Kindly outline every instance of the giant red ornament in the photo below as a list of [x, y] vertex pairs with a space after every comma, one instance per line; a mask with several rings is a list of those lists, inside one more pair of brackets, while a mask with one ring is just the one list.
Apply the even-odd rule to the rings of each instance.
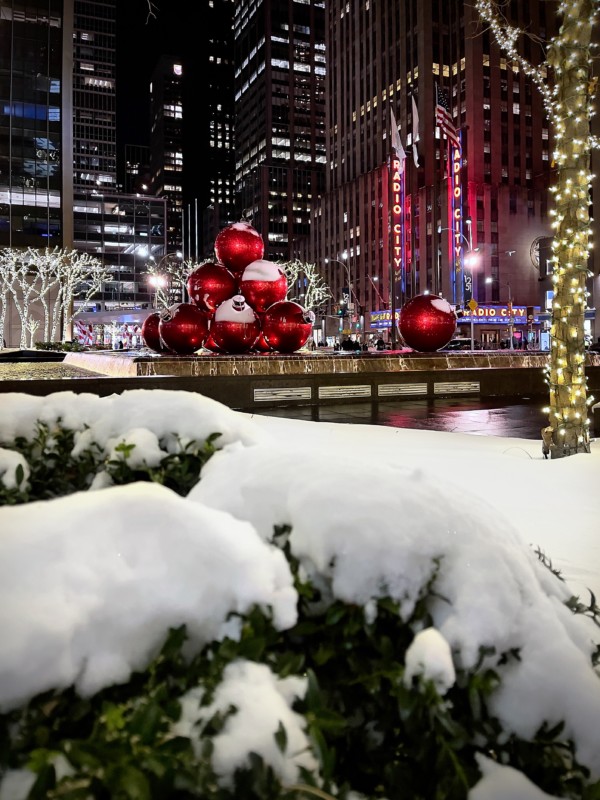
[[259, 259], [249, 264], [243, 272], [240, 283], [240, 292], [257, 313], [261, 313], [274, 303], [286, 298], [287, 290], [287, 279], [282, 269], [275, 263], [267, 260]]
[[203, 347], [211, 352], [220, 353], [222, 352], [221, 348], [217, 346], [213, 339], [209, 327], [209, 332], [203, 344]]
[[253, 346], [260, 333], [260, 322], [253, 310], [246, 302], [242, 295], [235, 295], [234, 297], [223, 302], [216, 310], [210, 327], [211, 338], [216, 346], [227, 353], [241, 353], [249, 351]]
[[201, 348], [208, 334], [209, 326], [209, 316], [195, 305], [188, 303], [179, 303], [160, 311], [159, 334], [164, 344], [177, 354], [192, 354]]
[[254, 344], [252, 349], [257, 352], [264, 353], [271, 352], [273, 348], [269, 344], [266, 340], [262, 331]]
[[268, 308], [262, 316], [262, 327], [265, 340], [274, 350], [285, 353], [292, 353], [302, 347], [307, 341], [312, 332], [315, 316], [313, 312], [306, 310], [294, 301], [278, 301]]
[[194, 269], [187, 278], [186, 285], [190, 301], [204, 311], [212, 313], [220, 303], [232, 297], [237, 292], [237, 281], [233, 274], [222, 264], [207, 262]]
[[159, 353], [166, 353], [170, 352], [168, 348], [162, 342], [159, 335], [159, 327], [160, 317], [159, 312], [153, 312], [143, 321], [141, 329], [141, 334], [146, 345], [151, 349]]
[[238, 222], [230, 225], [221, 230], [216, 238], [214, 247], [217, 260], [234, 273], [241, 273], [248, 264], [263, 257], [264, 253], [264, 243], [262, 238], [253, 226], [246, 222]]
[[403, 306], [400, 313], [400, 332], [406, 344], [417, 351], [433, 352], [443, 347], [451, 340], [456, 328], [456, 317], [453, 307], [444, 299], [436, 295], [428, 294], [422, 294], [414, 297]]

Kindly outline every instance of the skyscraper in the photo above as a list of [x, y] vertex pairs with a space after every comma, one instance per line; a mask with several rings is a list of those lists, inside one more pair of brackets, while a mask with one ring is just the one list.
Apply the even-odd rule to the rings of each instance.
[[323, 0], [306, 0], [302, 3], [277, 0], [241, 0], [236, 4], [234, 20], [236, 126], [235, 130], [236, 190], [242, 216], [253, 224], [265, 240], [265, 258], [271, 260], [288, 260], [292, 257], [294, 240], [308, 235], [310, 223], [310, 206], [323, 190], [325, 169], [325, 13]]
[[71, 209], [68, 199], [63, 197], [65, 183], [72, 185], [72, 138], [71, 115], [63, 113], [70, 105], [72, 80], [64, 81], [65, 70], [73, 63], [72, 38], [63, 36], [65, 29], [72, 30], [68, 22], [69, 4], [64, 7], [62, 0], [24, 5], [0, 0], [0, 245], [14, 247], [42, 247], [62, 244], [71, 227], [69, 220]]
[[[470, 297], [479, 303], [506, 303], [511, 298], [522, 306], [543, 306], [545, 282], [544, 248], [552, 234], [548, 207], [552, 165], [551, 134], [541, 98], [528, 77], [503, 56], [490, 33], [480, 25], [474, 5], [458, 0], [393, 0], [380, 4], [333, 0], [328, 5], [326, 30], [327, 58], [327, 163], [325, 192], [313, 208], [309, 242], [302, 245], [302, 256], [327, 263], [327, 277], [337, 303], [349, 281], [356, 299], [355, 317], [363, 313], [368, 327], [371, 310], [391, 309], [392, 293], [396, 308], [413, 295], [429, 291], [461, 305]], [[400, 241], [393, 241], [394, 189], [390, 160], [392, 111], [395, 116], [407, 158], [403, 160]], [[544, 39], [550, 36], [557, 19], [546, 2], [535, 1], [510, 6], [516, 22]], [[448, 100], [448, 113], [462, 143], [459, 159], [436, 121], [437, 87], [442, 89]], [[541, 47], [531, 38], [523, 37], [523, 54], [535, 64], [542, 59]], [[505, 332], [501, 326], [486, 325], [490, 343]], [[476, 251], [470, 268], [464, 267], [464, 254]], [[473, 281], [471, 292], [464, 286], [471, 270]], [[457, 264], [456, 241], [462, 250]]]
[[183, 79], [184, 69], [181, 58], [162, 54], [153, 72], [150, 87], [150, 193], [158, 197], [164, 197], [167, 201], [167, 252], [174, 252], [181, 248], [182, 235], [183, 181], [184, 158], [183, 147]]
[[[0, 0], [0, 246], [18, 249], [56, 247], [91, 253], [113, 272], [113, 279], [106, 284], [93, 307], [97, 321], [123, 321], [151, 306], [153, 294], [144, 274], [148, 257], [166, 252], [165, 201], [153, 197], [141, 204], [136, 197], [117, 194], [116, 167], [115, 0], [53, 0], [26, 5]], [[9, 344], [18, 343], [21, 322], [13, 304], [7, 305], [4, 334]], [[41, 311], [35, 304], [31, 307], [31, 317], [39, 319]]]
[[73, 184], [76, 192], [90, 189], [115, 191], [117, 187], [116, 118], [116, 81], [115, 58], [116, 36], [116, 0], [95, 0], [91, 3], [78, 0], [74, 3], [73, 54]]

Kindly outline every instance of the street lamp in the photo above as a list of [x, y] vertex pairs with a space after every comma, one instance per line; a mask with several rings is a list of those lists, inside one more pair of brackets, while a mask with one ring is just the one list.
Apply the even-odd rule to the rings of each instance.
[[358, 314], [360, 311], [360, 305], [356, 293], [354, 289], [349, 266], [345, 262], [335, 258], [325, 258], [325, 263], [327, 264], [333, 262], [340, 264], [344, 269], [346, 274], [349, 290], [349, 296], [348, 309], [351, 315], [351, 332], [352, 330], [352, 324], [355, 308]]
[[[438, 234], [447, 231], [451, 232], [454, 236], [459, 235], [467, 247], [467, 249], [463, 263], [467, 264], [467, 259], [471, 253], [475, 253], [479, 252], [479, 248], [472, 249], [472, 239], [468, 239], [462, 232], [458, 232], [451, 228], [438, 226], [437, 230]], [[473, 278], [472, 271], [469, 271], [469, 273], [465, 275], [465, 281], [468, 277], [469, 282], [466, 287], [464, 283], [463, 284], [460, 295], [464, 306], [465, 301], [465, 289], [471, 292], [471, 297], [473, 297]]]
[[159, 295], [163, 305], [167, 305], [164, 302], [164, 290], [168, 284], [168, 278], [163, 274], [151, 274], [148, 279], [149, 285], [154, 289], [153, 308], [158, 308]]
[[379, 281], [377, 275], [372, 278], [367, 275], [367, 279], [369, 280], [375, 291], [377, 295], [379, 302], [385, 307], [386, 303], [378, 289], [375, 282]]
[[[479, 255], [480, 249], [472, 247], [471, 218], [467, 217], [465, 221], [468, 226], [469, 238], [466, 237], [462, 232], [458, 232], [451, 228], [445, 228], [438, 226], [438, 234], [444, 231], [448, 231], [452, 232], [454, 236], [459, 235], [468, 248], [463, 258], [463, 263], [466, 268], [464, 281], [461, 292], [463, 305], [465, 305], [465, 295], [468, 290], [471, 296], [470, 299], [476, 300], [475, 284], [473, 278], [473, 269], [478, 265], [480, 256]], [[474, 329], [473, 310], [470, 308], [470, 329], [472, 348], [475, 346]]]
[[158, 302], [165, 306], [176, 300], [178, 296], [173, 291], [173, 281], [176, 280], [181, 300], [185, 300], [185, 282], [182, 273], [183, 255], [181, 251], [164, 254], [156, 263], [154, 256], [150, 256], [146, 265], [149, 283], [156, 290], [155, 301], [155, 307], [158, 307]]
[[[513, 309], [510, 282], [507, 282], [508, 292], [508, 301], [509, 323], [509, 331], [510, 349], [513, 350], [514, 346], [513, 342], [514, 328]], [[516, 252], [516, 250], [508, 250], [504, 253], [511, 258]]]

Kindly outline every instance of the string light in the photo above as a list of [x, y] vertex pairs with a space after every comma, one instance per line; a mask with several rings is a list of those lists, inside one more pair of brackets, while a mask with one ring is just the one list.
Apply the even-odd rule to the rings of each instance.
[[32, 347], [33, 337], [39, 326], [39, 321], [34, 323], [30, 311], [33, 304], [39, 302], [43, 310], [44, 341], [55, 341], [62, 321], [65, 330], [73, 317], [72, 311], [74, 298], [78, 297], [84, 307], [101, 288], [103, 283], [112, 277], [112, 273], [104, 268], [99, 260], [88, 254], [56, 247], [39, 250], [30, 247], [24, 251], [8, 247], [0, 252], [0, 284], [7, 289], [20, 320], [20, 348]]
[[[518, 51], [518, 44], [525, 32], [518, 27], [510, 25], [499, 11], [498, 4], [492, 0], [476, 0], [476, 7], [483, 20], [488, 23], [498, 44], [539, 90], [554, 133], [555, 145], [553, 156], [557, 171], [557, 185], [551, 188], [555, 206], [551, 212], [554, 235], [552, 251], [554, 297], [550, 335], [552, 344], [548, 364], [544, 371], [550, 397], [549, 420], [552, 431], [552, 458], [590, 450], [587, 387], [585, 376], [584, 338], [583, 333], [587, 298], [586, 279], [590, 276], [588, 257], [591, 248], [589, 211], [592, 179], [590, 164], [591, 147], [600, 147], [600, 140], [590, 133], [590, 121], [595, 112], [592, 102], [597, 80], [592, 78], [592, 52], [597, 43], [591, 41], [599, 6], [598, 0], [564, 0], [559, 3], [558, 14], [562, 21], [558, 35], [550, 41], [546, 62], [534, 66]], [[549, 83], [546, 78], [553, 73], [555, 82]]]

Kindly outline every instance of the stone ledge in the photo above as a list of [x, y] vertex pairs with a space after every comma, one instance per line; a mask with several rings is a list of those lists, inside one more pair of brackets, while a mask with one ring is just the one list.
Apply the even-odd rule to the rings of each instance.
[[[344, 375], [459, 369], [502, 369], [545, 368], [548, 362], [548, 353], [503, 351], [444, 353], [367, 353], [349, 356], [333, 354], [301, 354], [227, 355], [205, 354], [181, 356], [128, 352], [107, 351], [67, 353], [65, 363], [114, 377], [188, 376], [193, 377], [245, 376]], [[586, 363], [600, 367], [600, 354], [587, 354]]]

